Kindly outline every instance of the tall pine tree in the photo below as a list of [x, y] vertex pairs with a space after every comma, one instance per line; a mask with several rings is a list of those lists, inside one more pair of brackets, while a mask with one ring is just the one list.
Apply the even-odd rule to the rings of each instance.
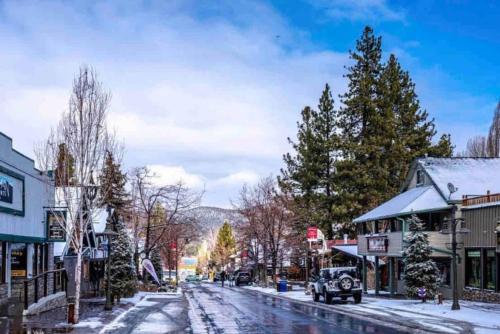
[[118, 298], [133, 295], [136, 291], [137, 279], [135, 266], [133, 258], [133, 251], [131, 241], [126, 228], [123, 218], [123, 212], [128, 201], [125, 187], [126, 183], [126, 175], [120, 171], [120, 165], [116, 162], [112, 153], [107, 152], [103, 169], [99, 179], [100, 181], [100, 200], [102, 206], [109, 206], [114, 208], [112, 218], [117, 235], [111, 238], [111, 257], [110, 261], [111, 287], [112, 294]]
[[120, 164], [116, 162], [113, 153], [108, 151], [106, 155], [104, 166], [100, 178], [100, 196], [101, 204], [104, 206], [108, 205], [112, 207], [121, 214], [128, 201], [128, 196], [125, 187], [127, 180], [126, 175], [120, 171]]
[[137, 290], [137, 280], [136, 271], [133, 259], [133, 254], [131, 241], [127, 233], [125, 225], [123, 221], [115, 210], [112, 218], [114, 221], [115, 231], [119, 234], [111, 239], [111, 258], [110, 277], [112, 293], [116, 298], [133, 296]]
[[409, 226], [410, 232], [405, 238], [406, 246], [403, 253], [404, 269], [404, 278], [407, 289], [407, 293], [409, 297], [417, 297], [418, 289], [424, 287], [427, 291], [427, 296], [433, 297], [436, 293], [440, 284], [439, 279], [439, 271], [435, 262], [430, 258], [432, 251], [429, 242], [427, 234], [423, 232], [424, 228], [423, 224], [417, 216], [413, 215], [412, 217], [408, 218], [406, 222]]
[[342, 97], [343, 106], [339, 112], [339, 125], [341, 129], [343, 159], [338, 163], [339, 197], [338, 210], [344, 213], [344, 231], [353, 233], [353, 229], [350, 221], [363, 212], [381, 203], [381, 195], [387, 186], [388, 172], [383, 163], [387, 139], [386, 134], [391, 131], [390, 119], [385, 119], [380, 112], [377, 104], [378, 82], [382, 68], [381, 61], [381, 38], [374, 36], [372, 28], [366, 27], [361, 37], [357, 42], [356, 51], [350, 51], [350, 57], [355, 63], [347, 68], [348, 90]]
[[302, 225], [301, 229], [305, 231], [305, 227], [311, 225], [320, 227], [331, 238], [333, 234], [332, 224], [335, 220], [335, 213], [333, 209], [336, 195], [335, 182], [335, 165], [339, 152], [339, 141], [337, 122], [337, 112], [334, 107], [334, 102], [329, 85], [327, 83], [318, 103], [318, 112], [307, 106], [302, 112], [302, 122], [298, 124], [297, 143], [289, 139], [295, 154], [286, 153], [283, 158], [287, 168], [281, 170], [282, 175], [279, 179], [281, 188], [289, 191], [293, 194], [296, 204], [296, 212], [301, 218]]
[[427, 155], [439, 157], [450, 157], [453, 149], [449, 135], [443, 135], [437, 144], [431, 143], [436, 132], [433, 119], [429, 120], [427, 112], [421, 109], [414, 85], [408, 73], [402, 69], [395, 56], [391, 55], [385, 64], [381, 64], [381, 38], [374, 36], [372, 28], [366, 27], [354, 51], [349, 52], [355, 64], [349, 67], [347, 77], [349, 81], [348, 91], [341, 97], [344, 107], [339, 110], [339, 125], [342, 136], [342, 158], [337, 165], [337, 186], [339, 190], [339, 201], [336, 209], [343, 214], [345, 230], [349, 232], [349, 223], [352, 219], [373, 208], [397, 194], [408, 172], [411, 163], [415, 158]]

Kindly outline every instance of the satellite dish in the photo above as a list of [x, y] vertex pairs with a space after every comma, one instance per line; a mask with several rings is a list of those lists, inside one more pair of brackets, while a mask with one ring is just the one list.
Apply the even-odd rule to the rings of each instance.
[[447, 185], [448, 189], [450, 193], [449, 198], [450, 199], [452, 194], [458, 191], [458, 188], [454, 186], [450, 181]]
[[453, 193], [457, 191], [459, 189], [457, 188], [456, 188], [451, 182], [447, 184], [448, 189], [450, 193]]

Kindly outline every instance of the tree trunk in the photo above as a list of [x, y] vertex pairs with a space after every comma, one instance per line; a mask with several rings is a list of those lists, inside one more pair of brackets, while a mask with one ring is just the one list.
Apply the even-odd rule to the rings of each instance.
[[75, 324], [79, 322], [80, 297], [81, 293], [80, 294], [81, 286], [81, 278], [82, 256], [82, 244], [80, 244], [77, 251], [77, 261], [75, 269], [75, 299], [74, 304], [75, 302], [74, 313], [74, 318]]

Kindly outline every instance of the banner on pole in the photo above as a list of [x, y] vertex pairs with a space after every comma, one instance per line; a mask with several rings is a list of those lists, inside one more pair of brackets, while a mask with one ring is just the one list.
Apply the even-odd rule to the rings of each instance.
[[161, 284], [155, 271], [154, 265], [152, 263], [149, 259], [145, 259], [142, 261], [142, 265], [148, 272], [159, 285], [161, 285]]

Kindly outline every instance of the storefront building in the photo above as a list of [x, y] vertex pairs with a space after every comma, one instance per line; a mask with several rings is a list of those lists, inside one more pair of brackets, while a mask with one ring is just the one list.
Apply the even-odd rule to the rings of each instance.
[[33, 160], [12, 148], [12, 139], [0, 132], [0, 304], [10, 297], [22, 297], [23, 281], [51, 269], [53, 265], [53, 249], [52, 244], [47, 242], [47, 211], [49, 207], [53, 207], [54, 197], [54, 189], [47, 175], [35, 169]]
[[[405, 236], [410, 232], [405, 220], [413, 215], [418, 216], [423, 223], [433, 252], [431, 256], [439, 268], [441, 284], [440, 291], [447, 298], [452, 296], [451, 235], [443, 232], [448, 230], [447, 219], [451, 218], [454, 209], [456, 218], [462, 217], [462, 198], [468, 194], [480, 194], [491, 188], [500, 193], [500, 183], [496, 182], [500, 177], [500, 159], [464, 158], [420, 158], [413, 163], [400, 194], [354, 220], [358, 231], [358, 254], [365, 257], [365, 264], [367, 256], [375, 256], [375, 271], [376, 294], [384, 290], [392, 294], [405, 294], [403, 255], [405, 247]], [[457, 288], [461, 293], [466, 284], [464, 275], [465, 259], [464, 238], [469, 238], [468, 234], [457, 234], [458, 246]], [[458, 227], [458, 231], [465, 231], [465, 227], [474, 230], [477, 226], [468, 226], [461, 223]], [[476, 255], [470, 248], [469, 259]], [[379, 264], [382, 259], [386, 265]]]
[[464, 281], [465, 283], [464, 298], [472, 300], [476, 300], [492, 302], [500, 302], [500, 285], [499, 281], [500, 273], [500, 194], [488, 194], [481, 196], [468, 196], [463, 199], [463, 208], [462, 208], [465, 225], [472, 231], [464, 237], [465, 263]]

